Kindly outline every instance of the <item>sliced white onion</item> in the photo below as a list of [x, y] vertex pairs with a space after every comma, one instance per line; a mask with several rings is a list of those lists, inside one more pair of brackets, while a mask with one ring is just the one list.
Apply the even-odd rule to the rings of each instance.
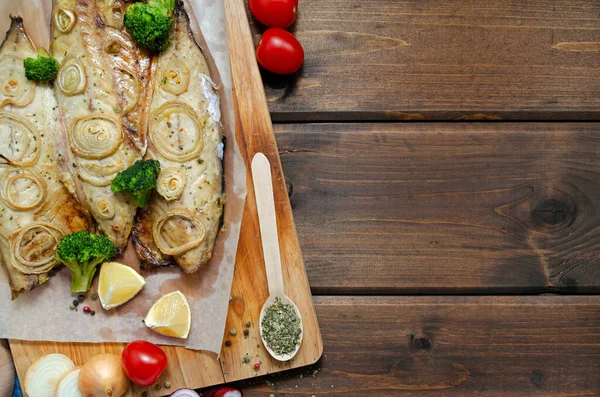
[[47, 223], [41, 222], [31, 224], [14, 232], [9, 236], [9, 240], [11, 249], [11, 263], [14, 268], [25, 274], [42, 274], [47, 272], [53, 268], [56, 264], [54, 257], [57, 245], [64, 233], [54, 225]]
[[71, 147], [74, 153], [78, 156], [87, 159], [102, 159], [111, 155], [117, 150], [123, 139], [123, 135], [119, 120], [111, 116], [103, 114], [79, 117], [73, 121], [71, 129], [70, 138]]
[[64, 7], [57, 7], [55, 13], [54, 21], [57, 29], [63, 33], [69, 33], [72, 29], [76, 22], [76, 14], [71, 10]]
[[179, 389], [170, 395], [170, 397], [200, 397], [198, 393], [191, 389]]
[[57, 386], [55, 397], [83, 397], [82, 393], [78, 390], [78, 380], [81, 367], [73, 369], [64, 375], [59, 382]]
[[35, 94], [36, 86], [25, 77], [22, 57], [7, 56], [0, 60], [0, 108], [10, 104], [18, 107], [22, 107], [27, 105], [33, 101]]
[[176, 200], [181, 197], [186, 185], [186, 177], [180, 168], [174, 167], [169, 167], [161, 171], [157, 179], [157, 191], [165, 200], [170, 201]]
[[30, 171], [26, 172], [19, 170], [8, 170], [2, 177], [3, 181], [0, 196], [5, 203], [11, 208], [18, 211], [26, 211], [37, 207], [45, 200], [47, 193], [47, 188], [45, 182], [35, 174]]
[[183, 61], [176, 59], [168, 63], [161, 73], [160, 85], [163, 90], [175, 95], [180, 95], [187, 91], [189, 85], [190, 75], [190, 71]]
[[124, 164], [121, 160], [117, 160], [116, 162], [104, 165], [96, 164], [96, 162], [88, 162], [84, 160], [78, 161], [79, 167], [79, 177], [86, 182], [90, 183], [92, 185], [101, 187], [110, 185], [117, 173], [123, 171], [125, 168]]
[[67, 57], [63, 61], [57, 77], [58, 87], [63, 94], [67, 96], [73, 96], [82, 93], [85, 89], [87, 84], [87, 80], [84, 67], [80, 60], [71, 57]]
[[28, 397], [54, 397], [56, 388], [59, 382], [63, 376], [75, 367], [70, 358], [61, 354], [50, 354], [40, 358], [33, 363], [27, 371], [25, 379], [25, 390]]
[[152, 231], [154, 240], [161, 252], [167, 255], [180, 255], [200, 245], [205, 236], [205, 229], [202, 223], [192, 212], [182, 209], [171, 209], [155, 220]]
[[122, 7], [116, 4], [116, 0], [107, 0], [106, 5], [102, 8], [101, 12], [104, 17], [103, 19], [107, 26], [117, 29], [122, 29], [124, 24], [124, 13]]
[[25, 167], [31, 165], [37, 161], [40, 152], [39, 147], [40, 138], [37, 129], [32, 123], [20, 116], [11, 112], [0, 111], [0, 152], [3, 162], [12, 165]]
[[95, 206], [95, 212], [96, 216], [102, 219], [112, 219], [115, 215], [115, 207], [112, 200], [105, 198], [100, 198], [94, 202]]
[[150, 114], [149, 121], [148, 132], [149, 138], [152, 144], [160, 154], [169, 160], [180, 162], [186, 162], [198, 158], [203, 147], [203, 137], [202, 130], [206, 120], [206, 116], [201, 120], [198, 116], [198, 112], [185, 103], [174, 101], [170, 101], [165, 103]]

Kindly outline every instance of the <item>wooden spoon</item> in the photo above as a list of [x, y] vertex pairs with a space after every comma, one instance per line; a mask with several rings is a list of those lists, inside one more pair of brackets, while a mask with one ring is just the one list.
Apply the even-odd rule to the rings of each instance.
[[[263, 153], [257, 153], [252, 160], [252, 171], [260, 229], [269, 292], [269, 296], [261, 310], [259, 323], [261, 336], [264, 345], [272, 357], [280, 361], [287, 361], [293, 358], [298, 351], [302, 340], [303, 331], [300, 335], [300, 340], [291, 354], [280, 355], [271, 350], [263, 336], [262, 321], [268, 308], [275, 303], [277, 297], [282, 304], [290, 304], [294, 309], [297, 315], [301, 319], [301, 315], [295, 303], [285, 295], [279, 244], [277, 230], [276, 214], [275, 210], [271, 169], [269, 161]], [[299, 324], [302, 332], [302, 320]]]

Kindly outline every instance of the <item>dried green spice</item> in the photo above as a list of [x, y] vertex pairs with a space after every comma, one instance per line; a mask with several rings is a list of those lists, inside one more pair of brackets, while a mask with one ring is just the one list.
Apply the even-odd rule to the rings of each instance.
[[262, 322], [262, 335], [268, 346], [272, 351], [279, 355], [287, 355], [293, 353], [300, 340], [301, 332], [301, 320], [297, 315], [292, 305], [281, 303], [280, 299], [276, 298], [275, 303], [268, 308]]

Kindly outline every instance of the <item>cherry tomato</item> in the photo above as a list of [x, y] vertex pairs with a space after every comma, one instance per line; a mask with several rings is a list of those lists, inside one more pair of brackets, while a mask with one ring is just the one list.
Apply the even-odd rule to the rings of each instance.
[[280, 28], [270, 28], [264, 32], [256, 50], [256, 56], [259, 64], [270, 72], [283, 75], [295, 73], [301, 67], [304, 61], [304, 51], [298, 40], [290, 33]]
[[146, 341], [138, 340], [130, 343], [126, 346], [122, 354], [122, 366], [128, 378], [136, 384], [144, 387], [149, 386], [154, 384], [165, 369], [167, 365], [167, 357], [164, 351], [156, 345]]
[[254, 18], [262, 24], [268, 27], [288, 28], [295, 20], [297, 15], [298, 5], [298, 0], [249, 0], [248, 2], [251, 13]]

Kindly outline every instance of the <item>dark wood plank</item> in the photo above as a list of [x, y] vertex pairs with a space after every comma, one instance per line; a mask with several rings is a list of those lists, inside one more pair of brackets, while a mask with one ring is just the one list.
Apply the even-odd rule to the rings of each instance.
[[291, 202], [313, 294], [391, 293], [531, 293], [551, 290], [583, 293], [600, 291], [600, 126], [596, 124], [494, 123], [379, 123], [375, 124], [300, 124], [276, 125], [276, 134], [285, 175], [293, 190]]
[[[272, 393], [277, 396], [365, 396], [376, 397], [399, 396], [563, 396], [600, 396], [600, 297], [572, 296], [539, 296], [530, 297], [314, 297], [324, 341], [325, 353], [319, 364], [314, 368], [265, 379], [275, 384], [271, 387], [261, 378], [251, 386], [244, 385], [244, 397], [267, 396]], [[319, 373], [312, 377], [315, 368]]]
[[[292, 79], [263, 74], [273, 121], [394, 120], [465, 120], [600, 119], [600, 2], [585, 0], [480, 0], [428, 0], [416, 1], [394, 0], [302, 0], [300, 4], [300, 15], [293, 30], [306, 49], [306, 60], [303, 69]], [[254, 26], [257, 43], [262, 26]]]

